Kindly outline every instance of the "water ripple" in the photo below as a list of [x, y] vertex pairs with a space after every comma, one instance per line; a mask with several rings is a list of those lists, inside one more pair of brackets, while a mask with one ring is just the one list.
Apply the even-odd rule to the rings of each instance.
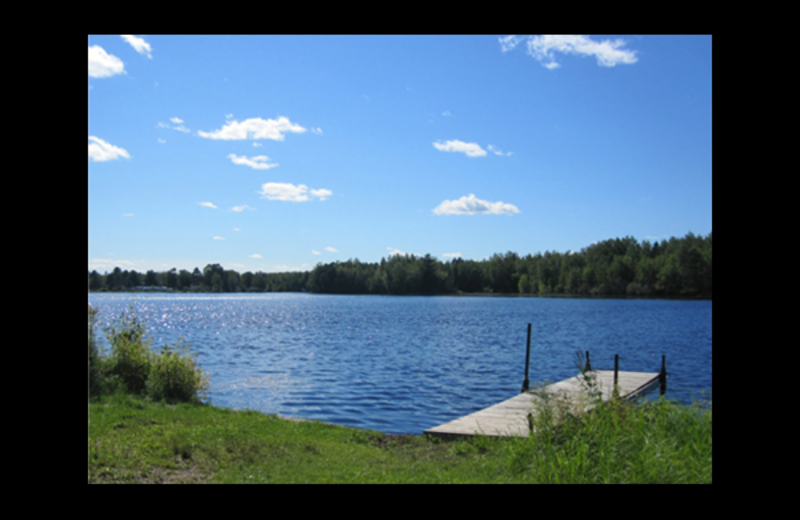
[[156, 346], [185, 338], [212, 380], [210, 400], [218, 405], [314, 419], [394, 433], [420, 433], [425, 429], [490, 406], [519, 392], [523, 377], [527, 323], [532, 323], [530, 382], [557, 381], [576, 375], [575, 351], [590, 351], [593, 368], [613, 369], [614, 354], [620, 354], [620, 370], [658, 371], [662, 354], [667, 354], [668, 396], [688, 403], [711, 393], [712, 373], [711, 301], [617, 300], [588, 300], [576, 299], [341, 296], [297, 294], [217, 295], [90, 293], [89, 304], [100, 309], [99, 326], [107, 326], [132, 303]]

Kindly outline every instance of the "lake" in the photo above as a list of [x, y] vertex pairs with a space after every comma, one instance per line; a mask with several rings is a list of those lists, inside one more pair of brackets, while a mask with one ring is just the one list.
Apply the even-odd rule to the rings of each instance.
[[685, 403], [712, 397], [712, 301], [494, 297], [351, 296], [291, 293], [232, 294], [89, 293], [89, 305], [99, 308], [98, 325], [103, 328], [132, 304], [157, 347], [184, 338], [211, 379], [210, 400], [214, 405], [312, 419], [395, 434], [414, 434], [518, 395], [524, 376], [527, 324], [532, 322], [530, 383], [564, 380], [577, 374], [575, 352], [589, 350], [593, 369], [613, 369], [614, 354], [620, 355], [620, 370], [658, 372], [665, 353], [669, 376], [666, 396]]

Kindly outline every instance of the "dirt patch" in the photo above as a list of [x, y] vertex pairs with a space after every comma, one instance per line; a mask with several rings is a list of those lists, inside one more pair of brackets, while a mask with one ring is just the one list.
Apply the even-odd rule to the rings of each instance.
[[90, 474], [89, 484], [173, 484], [184, 483], [188, 484], [209, 482], [211, 477], [198, 469], [196, 464], [184, 461], [179, 461], [174, 468], [155, 468], [145, 474], [133, 472], [129, 470], [115, 470], [109, 469], [100, 472], [93, 479]]

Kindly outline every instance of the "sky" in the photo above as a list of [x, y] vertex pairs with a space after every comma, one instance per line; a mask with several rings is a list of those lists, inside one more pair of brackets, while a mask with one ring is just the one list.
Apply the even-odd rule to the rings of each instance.
[[498, 253], [577, 252], [595, 242], [628, 236], [651, 241], [712, 232], [712, 36], [559, 35], [377, 36], [225, 36], [89, 35], [88, 40], [88, 270], [191, 270], [215, 263], [240, 272], [306, 271], [318, 264], [352, 259], [374, 263], [395, 254], [429, 255], [446, 262], [454, 258], [482, 260]]

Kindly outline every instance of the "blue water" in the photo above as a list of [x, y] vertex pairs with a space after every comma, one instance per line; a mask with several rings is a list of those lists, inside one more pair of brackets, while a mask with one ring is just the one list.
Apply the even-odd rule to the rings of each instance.
[[261, 411], [392, 433], [414, 434], [518, 395], [523, 380], [527, 323], [532, 323], [530, 378], [531, 384], [576, 376], [575, 352], [589, 350], [593, 368], [613, 370], [614, 354], [620, 355], [620, 370], [658, 372], [665, 353], [669, 375], [667, 397], [687, 403], [712, 397], [712, 301], [526, 298], [506, 297], [446, 297], [313, 295], [296, 293], [203, 295], [183, 294], [89, 293], [89, 304], [100, 309], [98, 325], [107, 325], [132, 303], [157, 347], [184, 338], [211, 379], [210, 401], [217, 406]]

